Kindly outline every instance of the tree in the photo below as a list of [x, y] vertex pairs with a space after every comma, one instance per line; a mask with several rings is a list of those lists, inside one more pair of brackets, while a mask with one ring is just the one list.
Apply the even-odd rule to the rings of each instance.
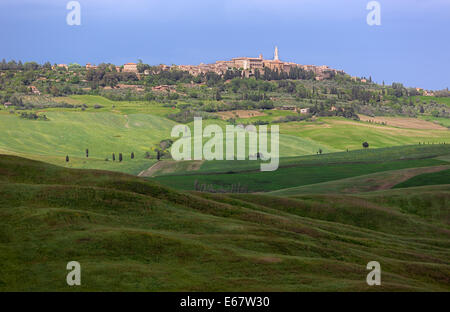
[[323, 150], [322, 152], [322, 149], [319, 149], [319, 154], [322, 154]]
[[119, 162], [122, 162], [123, 158], [122, 153], [119, 153]]
[[159, 161], [161, 157], [160, 151], [158, 149], [157, 151], [157, 160]]
[[70, 156], [66, 155], [66, 162], [69, 162], [69, 157]]
[[51, 86], [50, 89], [50, 93], [54, 96], [59, 96], [60, 94], [60, 93], [59, 89], [55, 86]]
[[222, 97], [219, 90], [217, 90], [215, 96], [215, 100], [218, 101], [222, 100]]
[[115, 153], [113, 153], [112, 156], [112, 160], [115, 161]]
[[90, 150], [86, 149], [86, 158], [90, 157], [89, 156], [89, 151]]
[[365, 148], [368, 148], [369, 147], [369, 143], [365, 142], [363, 144], [362, 142], [362, 146]]
[[131, 159], [134, 159], [134, 152], [132, 152], [131, 155]]
[[49, 70], [51, 70], [52, 67], [50, 62], [46, 61], [48, 62], [44, 63], [43, 68]]

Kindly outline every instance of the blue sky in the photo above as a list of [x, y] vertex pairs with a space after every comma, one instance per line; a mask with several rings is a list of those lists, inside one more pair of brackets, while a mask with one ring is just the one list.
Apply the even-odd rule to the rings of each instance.
[[341, 69], [352, 75], [372, 77], [376, 82], [401, 82], [408, 86], [438, 89], [450, 87], [450, 0], [381, 0], [381, 26], [368, 26], [366, 22], [368, 0], [147, 0], [79, 0], [81, 7], [81, 26], [68, 26], [66, 22], [68, 0], [1, 0], [0, 5], [0, 58], [53, 63], [93, 63], [108, 62], [118, 64], [140, 60], [150, 64], [193, 64], [206, 63], [238, 56], [258, 56], [260, 52], [267, 58], [272, 58], [275, 44], [280, 48], [280, 59], [305, 64], [328, 65], [334, 68]]

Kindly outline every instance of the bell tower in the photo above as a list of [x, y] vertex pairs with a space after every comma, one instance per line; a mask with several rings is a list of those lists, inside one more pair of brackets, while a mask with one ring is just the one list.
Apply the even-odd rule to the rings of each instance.
[[279, 61], [278, 47], [276, 46], [275, 45], [274, 60], [275, 61]]

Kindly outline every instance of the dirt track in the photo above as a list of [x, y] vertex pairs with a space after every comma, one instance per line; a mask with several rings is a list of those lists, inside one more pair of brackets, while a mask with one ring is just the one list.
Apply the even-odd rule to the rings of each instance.
[[450, 169], [450, 165], [443, 165], [439, 166], [427, 167], [419, 168], [403, 169], [394, 171], [377, 174], [366, 180], [362, 180], [358, 181], [359, 185], [348, 188], [341, 190], [346, 193], [354, 193], [387, 190], [402, 182], [406, 181], [415, 176], [427, 173], [437, 172], [445, 170]]
[[384, 122], [387, 126], [392, 126], [396, 127], [412, 129], [429, 130], [447, 130], [447, 128], [435, 123], [415, 118], [397, 117], [372, 117], [364, 115], [359, 115], [361, 121], [366, 121], [364, 122], [372, 121], [376, 123], [380, 123], [380, 124]]
[[258, 111], [256, 110], [235, 110], [233, 111], [218, 112], [217, 114], [223, 119], [236, 118], [249, 118], [259, 116], [264, 116], [267, 114]]
[[191, 161], [187, 162], [167, 161], [158, 161], [149, 168], [139, 173], [138, 176], [143, 177], [153, 177], [156, 172], [167, 173], [174, 172], [178, 169], [178, 166], [184, 166], [184, 171], [195, 171], [199, 169], [203, 163], [203, 161]]

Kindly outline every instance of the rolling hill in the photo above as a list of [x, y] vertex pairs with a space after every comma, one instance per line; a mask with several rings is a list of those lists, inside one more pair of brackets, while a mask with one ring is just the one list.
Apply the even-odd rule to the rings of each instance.
[[[59, 97], [39, 99], [42, 105], [47, 101], [79, 106], [72, 107], [58, 107], [36, 108], [31, 111], [41, 115], [45, 114], [49, 120], [30, 120], [19, 117], [21, 110], [11, 113], [0, 109], [0, 153], [21, 156], [71, 168], [100, 169], [123, 172], [136, 175], [152, 166], [154, 162], [144, 157], [148, 151], [155, 155], [154, 148], [160, 141], [172, 138], [170, 134], [172, 127], [178, 123], [167, 118], [170, 113], [179, 112], [177, 108], [153, 101], [113, 101], [101, 96], [87, 95], [73, 95], [69, 97]], [[420, 125], [427, 122], [419, 119], [412, 122], [407, 118], [400, 117], [395, 119], [401, 127], [357, 121], [336, 117], [318, 117], [308, 121], [280, 123], [280, 156], [284, 158], [316, 154], [320, 151], [325, 154], [351, 150], [359, 150], [363, 141], [369, 142], [371, 148], [381, 148], [404, 145], [450, 143], [450, 132], [445, 128], [436, 128], [435, 124], [429, 122], [429, 128], [421, 129]], [[239, 119], [242, 123], [261, 120], [271, 122], [280, 116], [296, 114], [290, 112], [271, 109], [265, 116]], [[227, 122], [220, 119], [204, 120], [204, 126], [214, 123], [224, 128]], [[121, 163], [110, 161], [112, 153], [123, 153], [125, 160]], [[90, 155], [88, 160], [84, 155], [85, 149], [89, 149]], [[135, 160], [129, 161], [131, 152], [135, 153]], [[68, 163], [64, 162], [67, 154], [72, 160]], [[192, 127], [192, 123], [187, 124]]]
[[[418, 145], [366, 150], [361, 150], [332, 154], [286, 158], [282, 158], [278, 170], [271, 172], [259, 172], [259, 161], [209, 161], [204, 162], [194, 170], [188, 170], [187, 166], [193, 162], [186, 162], [185, 166], [179, 164], [175, 167], [168, 163], [172, 170], [166, 169], [163, 165], [153, 172], [151, 179], [176, 188], [188, 190], [194, 190], [196, 184], [210, 185], [213, 189], [224, 189], [230, 191], [233, 185], [239, 184], [251, 192], [267, 192], [303, 186], [314, 187], [309, 185], [328, 182], [327, 186], [341, 182], [333, 182], [339, 180], [395, 170], [441, 166], [445, 166], [449, 164], [447, 160], [438, 157], [450, 154], [450, 145], [446, 144], [439, 145]], [[386, 177], [381, 174], [379, 179], [383, 181]], [[366, 182], [360, 186], [371, 187]], [[320, 192], [327, 192], [327, 188], [323, 188]], [[354, 179], [346, 183], [352, 184]], [[415, 169], [420, 171], [425, 169]]]
[[[2, 155], [0, 161], [0, 291], [71, 291], [65, 281], [67, 261], [79, 261], [82, 268], [82, 284], [77, 291], [282, 291], [368, 291], [372, 290], [413, 291], [448, 291], [450, 271], [450, 235], [448, 220], [449, 186], [439, 186], [376, 192], [370, 195], [312, 195], [287, 198], [257, 194], [215, 194], [179, 191], [126, 174], [102, 171], [68, 169], [18, 157]], [[366, 263], [376, 260], [382, 265], [382, 286], [374, 289], [366, 285]], [[418, 194], [427, 194], [418, 201], [412, 198]], [[432, 206], [435, 213], [428, 213], [427, 206]]]

